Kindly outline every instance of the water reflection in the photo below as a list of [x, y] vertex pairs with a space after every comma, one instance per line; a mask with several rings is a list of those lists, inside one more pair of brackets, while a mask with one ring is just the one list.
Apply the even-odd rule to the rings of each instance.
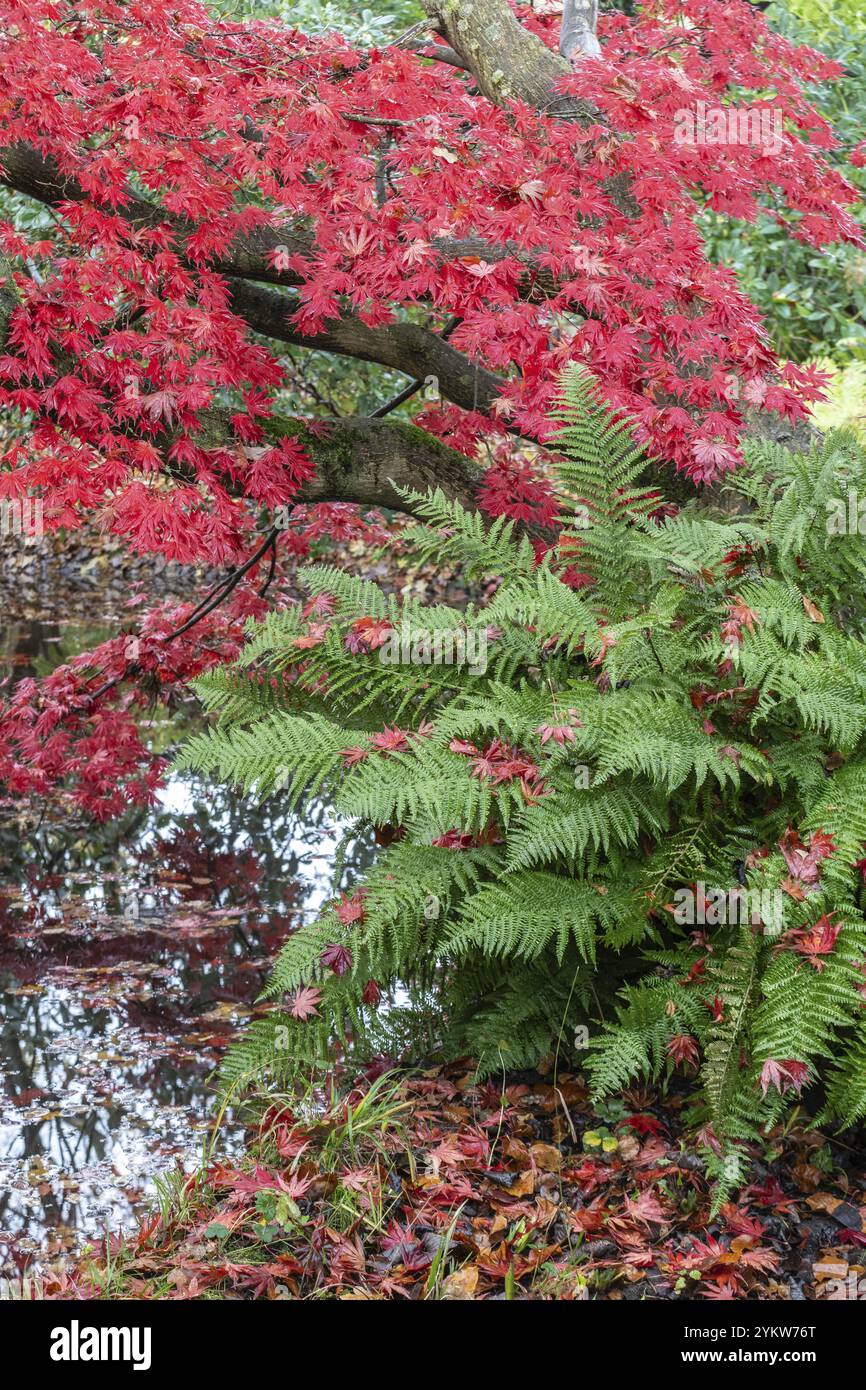
[[[26, 826], [0, 812], [0, 1274], [43, 1264], [106, 1229], [130, 1224], [154, 1188], [153, 1177], [178, 1163], [190, 1168], [200, 1157], [215, 1111], [212, 1070], [240, 1025], [253, 1014], [272, 959], [288, 933], [334, 891], [332, 865], [343, 830], [325, 805], [298, 821], [276, 797], [263, 805], [189, 777], [170, 779], [157, 807], [105, 826], [46, 815], [41, 824]], [[17, 669], [43, 667], [48, 647], [85, 646], [88, 636], [65, 629], [57, 645], [53, 635], [16, 643]], [[369, 858], [369, 845], [351, 845], [346, 860], [344, 887]], [[241, 1136], [231, 1118], [221, 1140], [222, 1152], [237, 1145]]]

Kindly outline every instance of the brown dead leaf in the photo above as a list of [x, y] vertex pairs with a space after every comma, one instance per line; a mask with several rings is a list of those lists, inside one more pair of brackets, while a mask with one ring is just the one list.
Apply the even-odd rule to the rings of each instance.
[[640, 1143], [633, 1131], [628, 1130], [618, 1138], [618, 1150], [620, 1155], [625, 1161], [630, 1162], [637, 1158], [640, 1153]]
[[522, 1141], [513, 1136], [509, 1136], [504, 1141], [502, 1147], [502, 1151], [505, 1157], [515, 1160], [523, 1164], [529, 1163], [529, 1147]]
[[536, 1168], [546, 1172], [559, 1172], [562, 1166], [563, 1156], [560, 1150], [554, 1146], [543, 1142], [538, 1142], [530, 1146], [530, 1156]]
[[814, 603], [805, 594], [802, 596], [804, 609], [811, 621], [823, 624], [825, 620], [824, 616]]
[[560, 1209], [559, 1205], [545, 1197], [540, 1197], [536, 1203], [535, 1219], [539, 1225], [548, 1225], [558, 1216]]
[[840, 1204], [840, 1199], [832, 1194], [825, 1192], [817, 1192], [806, 1198], [806, 1203], [812, 1210], [824, 1212], [831, 1216]]
[[514, 1197], [533, 1196], [535, 1189], [535, 1179], [532, 1169], [526, 1169], [519, 1177], [516, 1183], [510, 1188], [509, 1195]]
[[477, 1266], [473, 1265], [467, 1265], [444, 1278], [442, 1286], [442, 1298], [448, 1300], [473, 1300], [478, 1283], [479, 1273]]
[[825, 1175], [816, 1165], [807, 1163], [799, 1163], [794, 1166], [792, 1172], [797, 1186], [801, 1192], [814, 1192], [819, 1186]]
[[791, 897], [794, 901], [801, 902], [805, 899], [806, 895], [801, 883], [789, 877], [783, 880], [780, 886], [782, 891]]

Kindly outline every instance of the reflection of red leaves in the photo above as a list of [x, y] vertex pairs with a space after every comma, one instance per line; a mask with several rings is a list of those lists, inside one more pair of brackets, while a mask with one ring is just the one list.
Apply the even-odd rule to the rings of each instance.
[[809, 1079], [808, 1067], [803, 1063], [792, 1059], [781, 1061], [768, 1058], [763, 1065], [760, 1076], [762, 1094], [766, 1097], [771, 1085], [782, 1095], [793, 1089], [799, 1095]]

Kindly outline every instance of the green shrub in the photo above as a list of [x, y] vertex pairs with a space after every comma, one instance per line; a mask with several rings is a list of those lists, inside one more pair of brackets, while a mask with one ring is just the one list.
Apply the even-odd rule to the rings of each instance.
[[[269, 988], [285, 1009], [252, 1028], [228, 1067], [233, 1081], [262, 1067], [296, 1073], [331, 1056], [337, 1039], [355, 1055], [472, 1055], [483, 1072], [528, 1066], [552, 1051], [587, 1068], [600, 1096], [632, 1081], [699, 1064], [708, 1160], [727, 1189], [739, 1180], [741, 1147], [819, 1078], [827, 1085], [826, 1115], [847, 1122], [866, 1114], [866, 1042], [862, 965], [866, 951], [858, 862], [866, 852], [866, 668], [863, 540], [846, 531], [849, 505], [866, 492], [866, 454], [853, 434], [834, 433], [807, 455], [757, 443], [729, 485], [730, 503], [715, 510], [696, 500], [670, 517], [640, 480], [646, 465], [626, 423], [601, 403], [592, 380], [574, 368], [562, 386], [559, 480], [567, 527], [541, 563], [510, 522], [490, 523], [439, 493], [406, 497], [423, 522], [412, 531], [417, 553], [502, 581], [483, 609], [399, 604], [376, 586], [324, 566], [302, 572], [311, 600], [256, 626], [237, 669], [202, 677], [196, 688], [219, 722], [187, 744], [182, 761], [265, 794], [278, 790], [296, 802], [327, 795], [356, 832], [373, 827], [384, 849], [362, 885], [287, 938]], [[463, 664], [430, 661], [449, 652]]]
[[[770, 199], [752, 224], [706, 210], [700, 218], [710, 258], [736, 271], [740, 286], [762, 313], [774, 348], [781, 356], [803, 363], [815, 356], [829, 357], [843, 365], [852, 358], [866, 360], [866, 256], [860, 247], [830, 243], [818, 249], [796, 240], [778, 222]], [[772, 5], [766, 15], [772, 27], [793, 41], [814, 47], [844, 66], [842, 77], [816, 85], [811, 97], [829, 124], [839, 145], [833, 157], [844, 177], [862, 191], [857, 213], [863, 224], [863, 191], [866, 187], [866, 171], [851, 164], [848, 156], [863, 137], [863, 111], [866, 100], [866, 58], [859, 0], [847, 0], [842, 6], [826, 0], [790, 0]]]

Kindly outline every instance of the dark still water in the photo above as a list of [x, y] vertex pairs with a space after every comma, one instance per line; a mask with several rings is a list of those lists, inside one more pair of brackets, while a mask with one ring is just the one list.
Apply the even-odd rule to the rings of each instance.
[[[106, 826], [60, 820], [49, 808], [40, 824], [15, 808], [0, 809], [0, 1276], [51, 1264], [105, 1230], [128, 1226], [153, 1198], [161, 1175], [196, 1165], [212, 1136], [216, 1102], [212, 1072], [226, 1048], [255, 1010], [271, 961], [288, 933], [334, 891], [330, 868], [342, 830], [325, 806], [302, 820], [288, 815], [276, 797], [262, 806], [212, 784], [170, 777], [155, 809]], [[0, 675], [43, 674], [64, 658], [106, 636], [107, 629], [30, 613], [0, 629]], [[229, 1115], [216, 1142], [222, 1155], [237, 1147], [241, 1132]], [[164, 722], [154, 732], [163, 752], [172, 732]]]

